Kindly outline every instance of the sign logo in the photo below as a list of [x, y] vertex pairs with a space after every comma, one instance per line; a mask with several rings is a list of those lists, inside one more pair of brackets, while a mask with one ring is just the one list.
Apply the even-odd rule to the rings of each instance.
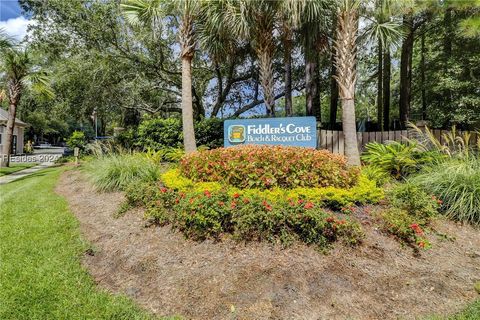
[[245, 141], [245, 126], [243, 125], [230, 125], [228, 128], [228, 139], [230, 143], [235, 144], [244, 143]]

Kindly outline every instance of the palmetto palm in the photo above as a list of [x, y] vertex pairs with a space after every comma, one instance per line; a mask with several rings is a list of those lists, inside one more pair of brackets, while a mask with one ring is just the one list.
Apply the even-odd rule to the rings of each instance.
[[[0, 39], [0, 85], [4, 93], [0, 96], [7, 98], [9, 106], [6, 134], [6, 140], [2, 150], [4, 155], [9, 155], [11, 151], [15, 120], [17, 108], [24, 90], [28, 88], [37, 93], [49, 97], [53, 97], [53, 93], [50, 87], [48, 77], [35, 63], [30, 51], [15, 46], [13, 42], [1, 34]], [[4, 165], [9, 166], [9, 157], [7, 156]]]
[[354, 97], [355, 99], [355, 86], [357, 77], [356, 70], [357, 57], [356, 56], [357, 46], [358, 16], [358, 10], [359, 2], [356, 0], [343, 0], [337, 12], [337, 28], [335, 46], [336, 55], [335, 60], [337, 72], [336, 78], [339, 88], [339, 92], [342, 108], [342, 117], [344, 138], [345, 150], [345, 154], [350, 165], [360, 165], [360, 159], [356, 131], [355, 106]]
[[179, 40], [181, 52], [182, 72], [182, 114], [184, 145], [186, 153], [196, 151], [196, 145], [193, 122], [192, 76], [192, 70], [191, 66], [195, 51], [196, 44], [195, 27], [195, 21], [196, 17], [200, 12], [200, 1], [196, 0], [124, 0], [121, 5], [125, 18], [129, 23], [150, 26], [155, 32], [166, 18], [171, 17], [175, 19], [176, 14], [181, 18], [179, 29]]
[[392, 20], [392, 15], [396, 12], [401, 11], [407, 2], [398, 0], [375, 0], [375, 10], [368, 14], [370, 24], [366, 31], [366, 35], [369, 39], [378, 43], [377, 50], [377, 57], [378, 61], [377, 72], [378, 81], [377, 86], [377, 117], [380, 128], [388, 130], [389, 126], [390, 100], [390, 66], [391, 64], [390, 49], [399, 45], [403, 36], [402, 23]]
[[275, 47], [274, 30], [278, 19], [278, 15], [282, 2], [280, 1], [259, 0], [255, 1], [247, 0], [217, 0], [223, 3], [223, 12], [222, 17], [225, 22], [229, 24], [230, 28], [238, 37], [251, 42], [256, 54], [258, 61], [260, 73], [260, 82], [262, 89], [268, 116], [275, 116], [274, 80], [273, 67], [273, 60], [275, 52]]
[[330, 28], [331, 22], [331, 14], [334, 7], [334, 2], [330, 0], [285, 0], [295, 2], [294, 9], [290, 11], [295, 12], [293, 16], [297, 16], [297, 23], [299, 26], [300, 36], [304, 45], [305, 67], [306, 108], [306, 114], [311, 116], [315, 115], [319, 121], [321, 120], [320, 103], [319, 78], [320, 76], [318, 62], [320, 54], [328, 49], [328, 38], [327, 33]]

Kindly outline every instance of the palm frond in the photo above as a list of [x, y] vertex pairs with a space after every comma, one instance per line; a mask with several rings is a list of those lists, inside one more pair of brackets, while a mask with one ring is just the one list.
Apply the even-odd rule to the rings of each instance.
[[135, 26], [144, 25], [150, 26], [154, 32], [161, 24], [161, 20], [164, 18], [168, 11], [168, 1], [162, 0], [124, 0], [120, 5], [125, 19], [128, 23]]
[[14, 39], [6, 33], [6, 31], [2, 28], [0, 28], [0, 50], [1, 50], [13, 47], [14, 45]]
[[378, 39], [381, 43], [383, 47], [390, 47], [388, 46], [398, 47], [404, 35], [404, 32], [402, 28], [402, 24], [398, 22], [393, 21], [389, 21], [381, 22], [374, 21], [369, 28], [366, 29], [365, 34], [367, 38], [374, 39]]
[[51, 80], [49, 76], [45, 72], [41, 71], [34, 71], [25, 76], [22, 80], [22, 83], [27, 86], [29, 86], [34, 93], [42, 96], [48, 99], [54, 99], [55, 95], [51, 86]]

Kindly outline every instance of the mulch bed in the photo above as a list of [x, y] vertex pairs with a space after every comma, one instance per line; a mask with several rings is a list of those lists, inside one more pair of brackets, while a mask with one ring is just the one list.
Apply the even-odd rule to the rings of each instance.
[[216, 243], [211, 241], [197, 242], [190, 241], [168, 227], [146, 227], [142, 210], [136, 209], [119, 218], [114, 217], [123, 200], [122, 193], [97, 193], [78, 170], [69, 170], [62, 175], [56, 191], [67, 199], [73, 212], [80, 222], [82, 234], [93, 246], [86, 252], [83, 262], [98, 284], [112, 292], [129, 295], [145, 308], [159, 315], [166, 316], [178, 315], [191, 319], [408, 319], [435, 314], [452, 314], [479, 296], [473, 288], [474, 282], [480, 280], [480, 231], [468, 226], [442, 220], [436, 221], [435, 230], [453, 237], [454, 241], [431, 234], [432, 249], [415, 254], [412, 248], [403, 246], [397, 241], [381, 232], [364, 216], [360, 217], [367, 236], [362, 246], [351, 248], [338, 244], [325, 255], [312, 248], [298, 243], [286, 249], [266, 243], [237, 243], [228, 239]]

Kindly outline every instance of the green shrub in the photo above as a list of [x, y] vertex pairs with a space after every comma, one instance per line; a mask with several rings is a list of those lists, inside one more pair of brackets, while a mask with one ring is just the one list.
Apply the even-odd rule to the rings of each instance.
[[376, 142], [367, 143], [365, 152], [362, 156], [362, 160], [368, 165], [376, 167], [398, 179], [409, 174], [416, 172], [426, 165], [431, 164], [436, 161], [441, 157], [439, 153], [435, 151], [426, 151], [419, 148], [417, 143], [413, 141], [406, 143], [392, 141], [387, 144], [383, 144]]
[[180, 147], [182, 143], [181, 135], [182, 129], [181, 121], [176, 118], [169, 118], [165, 119], [159, 118], [144, 120], [138, 127], [136, 140], [134, 145], [141, 150], [145, 150], [150, 149], [155, 150], [159, 150], [165, 147]]
[[376, 215], [380, 218], [382, 229], [387, 232], [397, 237], [404, 242], [411, 244], [416, 244], [422, 248], [428, 248], [430, 245], [425, 236], [423, 228], [425, 224], [418, 221], [405, 210], [393, 207], [388, 208], [376, 211]]
[[[134, 140], [134, 147], [142, 151], [149, 149], [158, 151], [164, 149], [179, 149], [183, 144], [183, 140], [181, 120], [176, 118], [169, 118], [165, 119], [159, 118], [155, 118], [143, 121], [139, 126], [136, 135], [131, 132], [123, 133], [116, 139], [124, 145], [129, 145], [128, 137]], [[221, 147], [223, 146], [223, 120], [213, 118], [211, 119], [203, 119], [194, 123], [195, 129], [195, 134], [197, 145], [203, 145], [210, 149]]]
[[436, 197], [427, 193], [417, 186], [408, 182], [406, 183], [400, 183], [396, 185], [387, 193], [388, 205], [380, 208], [376, 211], [376, 215], [379, 219], [382, 227], [385, 231], [397, 237], [403, 241], [410, 244], [415, 244], [422, 248], [428, 248], [430, 245], [424, 234], [424, 229], [428, 228], [432, 218], [436, 216], [441, 203]]
[[417, 184], [427, 191], [433, 194], [442, 201], [442, 208], [449, 217], [456, 220], [468, 222], [474, 224], [480, 224], [480, 158], [471, 156], [458, 159], [454, 158], [439, 164], [431, 168], [426, 169], [418, 175], [414, 177], [411, 181]]
[[427, 221], [438, 214], [438, 210], [442, 201], [438, 199], [433, 195], [428, 194], [416, 185], [407, 182], [407, 183], [398, 184], [389, 192], [388, 197], [392, 206], [406, 211], [410, 215], [418, 220]]
[[325, 150], [318, 150], [307, 148], [275, 146], [263, 146], [249, 145], [240, 147], [215, 149], [186, 155], [180, 162], [180, 168], [182, 175], [196, 182], [220, 182], [224, 184], [240, 188], [247, 188], [270, 189], [276, 187], [284, 188], [307, 187], [331, 187], [348, 188], [357, 183], [359, 172], [357, 168], [349, 168], [343, 156], [335, 155]]
[[86, 163], [85, 169], [89, 177], [98, 190], [105, 191], [124, 190], [127, 186], [136, 181], [141, 181], [150, 182], [157, 181], [160, 176], [161, 171], [159, 165], [154, 163], [146, 158], [144, 154], [136, 153], [128, 154], [112, 154], [99, 157], [92, 160]]
[[378, 187], [382, 187], [383, 186], [392, 180], [391, 174], [388, 172], [379, 167], [371, 165], [366, 165], [368, 166], [363, 166], [361, 171], [364, 176], [370, 180], [375, 182]]
[[209, 149], [213, 149], [223, 147], [224, 141], [224, 137], [223, 120], [216, 118], [206, 118], [195, 122], [194, 126], [197, 145], [206, 147]]
[[146, 215], [150, 218], [162, 224], [168, 223], [185, 234], [189, 238], [200, 240], [207, 239], [219, 239], [222, 235], [230, 234], [238, 240], [262, 240], [287, 244], [295, 240], [299, 240], [309, 244], [314, 244], [322, 247], [339, 239], [350, 245], [358, 244], [364, 236], [358, 223], [336, 217], [323, 211], [320, 207], [312, 202], [300, 200], [293, 200], [271, 203], [259, 197], [247, 197], [236, 194], [230, 195], [224, 191], [180, 192], [164, 187], [157, 188], [156, 197], [152, 199], [141, 198], [147, 208]]
[[74, 131], [71, 136], [67, 139], [67, 146], [71, 149], [78, 148], [82, 150], [85, 148], [86, 140], [85, 134], [81, 131]]
[[357, 184], [349, 189], [345, 189], [332, 187], [318, 188], [301, 187], [290, 189], [274, 188], [265, 190], [253, 188], [241, 189], [225, 185], [218, 182], [195, 182], [181, 175], [178, 169], [170, 169], [161, 175], [161, 180], [166, 187], [183, 192], [200, 192], [204, 190], [217, 191], [223, 190], [231, 195], [236, 194], [247, 197], [258, 197], [268, 201], [287, 201], [288, 199], [312, 201], [320, 205], [329, 207], [333, 209], [339, 209], [354, 204], [362, 205], [366, 204], [379, 202], [384, 196], [383, 190], [376, 186], [375, 182], [368, 179], [364, 176], [360, 176]]
[[[119, 145], [128, 150], [132, 150], [136, 148], [136, 144], [137, 138], [136, 130], [132, 128], [129, 128], [117, 134], [114, 139], [115, 143]], [[142, 149], [144, 149], [143, 146]], [[147, 149], [147, 147], [144, 148]]]

